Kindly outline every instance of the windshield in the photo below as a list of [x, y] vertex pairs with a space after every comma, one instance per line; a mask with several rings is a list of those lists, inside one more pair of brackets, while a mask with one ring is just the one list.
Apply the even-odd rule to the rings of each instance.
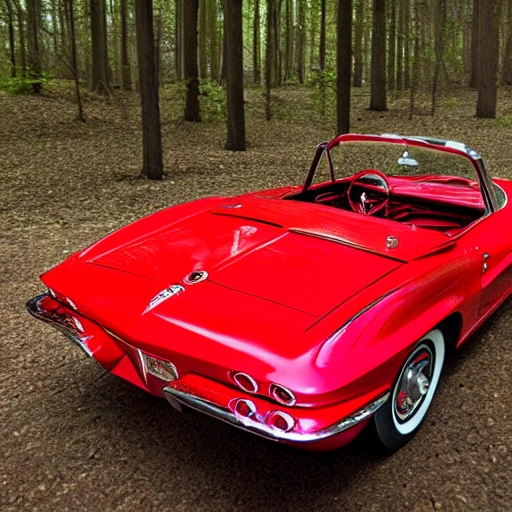
[[[442, 182], [479, 189], [477, 176], [471, 161], [463, 156], [445, 151], [409, 145], [405, 142], [397, 144], [397, 143], [366, 141], [353, 141], [349, 142], [342, 142], [329, 150], [329, 156], [332, 163], [335, 180], [350, 176], [364, 170], [378, 170], [390, 177], [395, 176], [409, 176], [415, 181]], [[435, 179], [439, 177], [445, 177], [464, 178], [456, 180]]]

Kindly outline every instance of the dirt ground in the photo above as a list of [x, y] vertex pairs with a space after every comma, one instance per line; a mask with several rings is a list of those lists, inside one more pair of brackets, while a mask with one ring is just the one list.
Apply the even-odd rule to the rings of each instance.
[[[366, 511], [512, 511], [512, 396], [510, 392], [512, 357], [512, 309], [510, 301], [449, 362], [430, 414], [416, 438], [397, 454], [386, 458], [374, 454], [362, 439], [338, 452], [316, 455], [297, 451], [260, 439], [195, 412], [179, 415], [163, 399], [157, 399], [102, 371], [52, 328], [31, 319], [25, 310], [25, 301], [43, 289], [37, 276], [75, 251], [120, 226], [163, 207], [207, 195], [230, 194], [300, 181], [304, 177], [316, 143], [333, 137], [334, 120], [325, 121], [313, 111], [310, 92], [292, 88], [278, 93], [275, 120], [265, 123], [262, 92], [253, 90], [247, 93], [247, 152], [233, 154], [222, 149], [226, 132], [221, 120], [189, 125], [178, 119], [182, 100], [170, 89], [162, 97], [164, 159], [167, 173], [162, 183], [139, 178], [141, 137], [136, 95], [113, 99], [84, 98], [88, 123], [77, 124], [71, 93], [54, 87], [38, 98], [0, 96], [0, 510], [111, 511], [170, 510], [174, 511], [315, 510]], [[439, 136], [464, 141], [483, 155], [492, 175], [512, 177], [512, 90], [500, 91], [497, 120], [476, 120], [474, 116], [475, 92], [453, 92], [440, 97], [437, 115], [432, 118], [424, 108], [409, 122], [407, 97], [389, 99], [390, 112], [368, 113], [368, 90], [355, 92], [352, 129], [361, 132], [393, 132]]]

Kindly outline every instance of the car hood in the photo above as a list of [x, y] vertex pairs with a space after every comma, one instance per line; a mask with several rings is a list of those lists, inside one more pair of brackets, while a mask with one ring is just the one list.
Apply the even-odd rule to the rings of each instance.
[[[210, 282], [224, 288], [262, 299], [317, 317], [324, 315], [356, 294], [403, 264], [402, 260], [344, 240], [306, 229], [303, 220], [293, 226], [276, 218], [268, 220], [261, 211], [230, 207], [208, 209], [158, 228], [147, 234], [114, 246], [106, 238], [103, 248], [101, 242], [89, 250], [84, 251], [79, 258], [87, 263], [118, 270], [168, 285], [180, 284], [186, 288], [200, 288], [203, 283], [187, 284], [187, 276], [197, 270], [206, 271]], [[195, 308], [205, 307], [201, 303], [195, 302]]]

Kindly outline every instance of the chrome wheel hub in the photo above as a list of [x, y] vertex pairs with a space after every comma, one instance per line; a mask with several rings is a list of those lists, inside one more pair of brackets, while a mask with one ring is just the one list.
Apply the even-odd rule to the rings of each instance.
[[406, 422], [412, 417], [427, 395], [432, 377], [433, 366], [433, 354], [430, 348], [425, 345], [421, 345], [410, 356], [403, 368], [402, 372], [395, 388], [394, 397], [394, 412], [399, 422]]

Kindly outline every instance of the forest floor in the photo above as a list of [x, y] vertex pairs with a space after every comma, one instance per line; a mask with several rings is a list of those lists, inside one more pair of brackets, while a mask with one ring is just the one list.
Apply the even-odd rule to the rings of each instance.
[[[331, 102], [325, 116], [319, 115], [312, 90], [292, 87], [275, 92], [273, 121], [265, 122], [262, 90], [248, 89], [246, 107], [248, 150], [237, 153], [224, 151], [225, 125], [213, 114], [218, 105], [210, 100], [204, 123], [186, 123], [180, 119], [182, 92], [174, 87], [164, 90], [161, 100], [165, 177], [160, 183], [141, 179], [141, 136], [138, 97], [133, 93], [101, 99], [89, 94], [83, 99], [87, 123], [78, 123], [71, 87], [55, 84], [38, 97], [0, 96], [0, 510], [52, 510], [175, 510], [180, 511], [279, 510], [406, 511], [456, 510], [503, 511], [512, 509], [512, 402], [510, 368], [512, 364], [512, 309], [509, 302], [450, 361], [431, 412], [416, 439], [388, 459], [373, 454], [361, 440], [335, 453], [315, 455], [297, 451], [253, 437], [200, 414], [179, 415], [165, 403], [102, 371], [55, 331], [28, 316], [23, 303], [43, 289], [37, 276], [72, 253], [130, 221], [167, 206], [208, 195], [233, 194], [303, 181], [317, 143], [333, 137], [335, 124]], [[493, 176], [512, 177], [512, 89], [500, 90], [497, 120], [475, 120], [476, 92], [464, 90], [447, 91], [439, 98], [437, 112], [431, 117], [427, 98], [419, 98], [414, 118], [409, 121], [409, 97], [389, 97], [389, 112], [377, 113], [364, 110], [369, 102], [369, 89], [353, 91], [352, 131], [363, 132], [393, 132], [434, 136], [463, 141], [480, 152]]]

